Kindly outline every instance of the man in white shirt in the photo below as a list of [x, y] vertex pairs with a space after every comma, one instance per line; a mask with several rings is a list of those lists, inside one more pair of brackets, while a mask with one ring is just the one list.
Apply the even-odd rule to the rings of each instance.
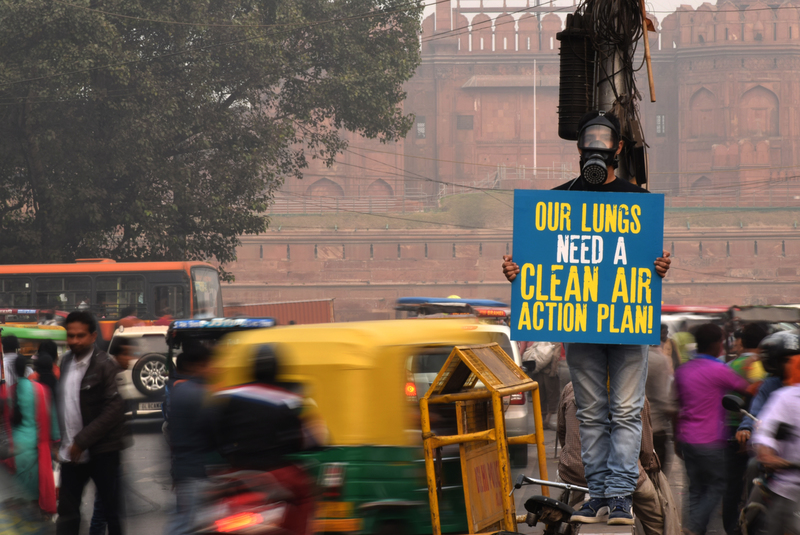
[[96, 349], [97, 325], [93, 316], [87, 311], [76, 311], [69, 314], [65, 322], [70, 350], [62, 359], [58, 409], [62, 440], [58, 456], [62, 462], [61, 483], [58, 507], [57, 535], [78, 535], [80, 527], [80, 508], [83, 489], [91, 477], [101, 498], [109, 535], [121, 535], [119, 474], [120, 452], [127, 444], [123, 401], [117, 390], [115, 378], [120, 368], [106, 353]]
[[2, 336], [2, 341], [3, 361], [6, 383], [9, 388], [17, 383], [14, 368], [14, 363], [18, 355], [19, 343], [17, 337], [14, 335], [8, 335], [6, 336]]

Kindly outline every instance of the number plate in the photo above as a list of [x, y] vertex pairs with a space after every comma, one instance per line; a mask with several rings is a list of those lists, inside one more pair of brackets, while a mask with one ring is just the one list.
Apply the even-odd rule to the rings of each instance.
[[162, 402], [149, 402], [145, 403], [138, 403], [138, 411], [153, 410], [161, 410], [162, 406]]

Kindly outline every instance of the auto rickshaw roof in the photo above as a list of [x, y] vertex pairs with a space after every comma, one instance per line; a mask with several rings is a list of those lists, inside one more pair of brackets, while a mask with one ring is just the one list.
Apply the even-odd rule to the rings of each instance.
[[47, 340], [66, 341], [66, 330], [62, 326], [42, 325], [18, 324], [9, 323], [7, 324], [0, 324], [0, 337], [5, 336], [13, 335], [20, 339], [39, 340]]
[[729, 312], [731, 319], [743, 322], [796, 323], [800, 322], [800, 308], [797, 306], [778, 306], [743, 306], [731, 307]]
[[224, 318], [192, 319], [176, 320], [171, 323], [167, 332], [167, 340], [174, 340], [188, 336], [211, 337], [217, 337], [229, 332], [275, 327], [276, 323], [272, 318], [248, 318]]
[[272, 345], [279, 360], [279, 381], [295, 385], [315, 402], [330, 431], [331, 444], [340, 446], [372, 444], [395, 446], [412, 446], [420, 444], [421, 436], [409, 420], [411, 412], [419, 410], [417, 403], [409, 400], [404, 387], [414, 378], [409, 366], [414, 356], [433, 350], [450, 350], [455, 346], [493, 343], [502, 335], [495, 326], [480, 324], [476, 317], [447, 319], [410, 319], [281, 326], [270, 329], [229, 333], [216, 347], [213, 365], [216, 377], [212, 388], [221, 389], [254, 381], [253, 358], [262, 345]]
[[[454, 346], [461, 339], [468, 339], [467, 333], [477, 330], [481, 324], [475, 317], [462, 317], [430, 319], [410, 319], [351, 322], [280, 326], [268, 331], [256, 331], [236, 334], [236, 342], [243, 344], [279, 342], [294, 343], [324, 343], [366, 348], [405, 345], [419, 345], [452, 342]], [[455, 332], [460, 334], [454, 339]]]
[[464, 304], [476, 307], [509, 307], [508, 303], [487, 299], [472, 299], [452, 298], [430, 297], [404, 297], [397, 299], [397, 306], [428, 304]]

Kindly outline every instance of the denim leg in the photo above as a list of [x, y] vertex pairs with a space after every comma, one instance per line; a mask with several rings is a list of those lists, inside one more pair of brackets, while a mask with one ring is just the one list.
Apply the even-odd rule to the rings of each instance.
[[606, 480], [610, 473], [607, 462], [611, 449], [610, 427], [608, 422], [609, 406], [607, 386], [608, 378], [608, 360], [604, 345], [572, 343], [565, 344], [566, 356], [575, 395], [581, 440], [581, 457], [584, 465], [586, 478], [591, 497], [596, 498], [606, 497]]
[[711, 516], [721, 500], [725, 487], [725, 448], [702, 445], [695, 445], [683, 443], [681, 447], [689, 481], [689, 517], [684, 523], [687, 529], [698, 535], [704, 535]]
[[194, 533], [195, 523], [195, 516], [198, 510], [201, 490], [203, 485], [206, 480], [198, 478], [186, 478], [175, 482], [176, 508], [165, 528], [165, 535], [186, 535]]
[[610, 435], [610, 452], [607, 462], [609, 473], [605, 482], [607, 496], [627, 496], [633, 494], [639, 477], [638, 462], [641, 446], [642, 423], [641, 414], [644, 405], [648, 358], [648, 345], [608, 345], [607, 349], [609, 362], [611, 430]]

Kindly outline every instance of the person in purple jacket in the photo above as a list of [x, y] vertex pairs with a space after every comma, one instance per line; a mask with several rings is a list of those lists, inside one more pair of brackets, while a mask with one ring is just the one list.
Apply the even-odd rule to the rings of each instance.
[[711, 515], [720, 502], [725, 488], [725, 456], [727, 436], [725, 430], [725, 411], [721, 402], [723, 396], [731, 390], [746, 392], [750, 383], [717, 359], [724, 347], [724, 333], [719, 326], [709, 323], [699, 326], [694, 332], [697, 348], [696, 356], [675, 371], [674, 384], [679, 410], [675, 423], [676, 452], [684, 461], [689, 481], [688, 519], [684, 519], [685, 530], [694, 535], [704, 535]]

